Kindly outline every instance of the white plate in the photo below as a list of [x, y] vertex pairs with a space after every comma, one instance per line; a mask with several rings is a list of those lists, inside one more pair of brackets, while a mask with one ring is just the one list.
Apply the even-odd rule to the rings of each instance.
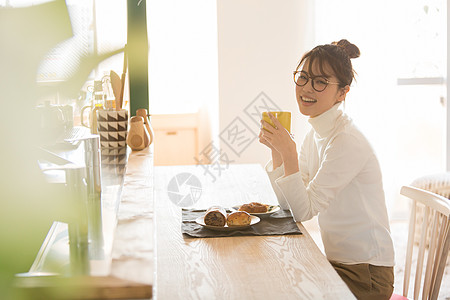
[[[255, 216], [267, 216], [280, 210], [280, 206], [278, 205], [274, 205], [264, 204], [268, 207], [267, 212], [261, 213], [248, 213]], [[238, 211], [240, 207], [240, 205], [236, 205], [238, 206], [233, 206], [231, 209]]]
[[260, 218], [252, 215], [251, 217], [251, 221], [250, 225], [240, 226], [230, 226], [230, 228], [227, 224], [224, 226], [216, 226], [206, 225], [204, 222], [204, 216], [199, 217], [195, 220], [197, 224], [198, 224], [209, 229], [219, 231], [231, 231], [239, 229], [244, 229], [249, 227], [260, 222]]

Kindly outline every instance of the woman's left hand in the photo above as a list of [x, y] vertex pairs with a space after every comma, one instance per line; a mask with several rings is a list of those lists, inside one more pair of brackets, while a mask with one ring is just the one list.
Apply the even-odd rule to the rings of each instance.
[[[260, 138], [268, 142], [272, 147], [278, 151], [284, 160], [288, 157], [297, 156], [296, 144], [292, 136], [282, 125], [275, 116], [270, 113], [267, 113], [275, 126], [274, 127], [266, 121], [262, 120], [261, 121], [262, 128], [261, 129]], [[268, 130], [264, 128], [270, 129]]]

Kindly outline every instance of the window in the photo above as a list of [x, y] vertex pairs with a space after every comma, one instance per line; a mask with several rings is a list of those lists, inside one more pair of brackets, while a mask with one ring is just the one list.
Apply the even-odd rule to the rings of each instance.
[[[101, 54], [123, 48], [127, 39], [127, 27], [126, 0], [115, 1], [103, 0], [65, 0], [68, 10], [72, 27], [73, 37], [61, 42], [52, 49], [48, 53], [43, 59], [36, 75], [36, 80], [40, 85], [45, 86], [69, 79], [77, 69], [82, 56], [96, 53]], [[90, 104], [91, 95], [88, 86], [93, 86], [93, 81], [101, 78], [112, 70], [121, 75], [123, 70], [123, 54], [118, 54], [100, 63], [87, 78], [86, 83], [81, 89], [78, 97], [73, 99], [65, 99], [59, 94], [51, 95], [38, 99], [36, 105], [49, 101], [53, 104], [73, 106], [74, 125], [80, 125], [80, 112], [83, 106]], [[24, 0], [0, 0], [0, 7], [22, 7], [42, 4], [50, 1]]]
[[[378, 155], [383, 173], [387, 204], [392, 217], [404, 217], [405, 207], [399, 199], [399, 190], [401, 185], [408, 184], [415, 178], [432, 173], [443, 172], [445, 168], [445, 133], [446, 111], [442, 101], [447, 92], [442, 79], [446, 73], [446, 3], [442, 0], [363, 1], [349, 0], [340, 1], [320, 0], [316, 2], [316, 38], [318, 44], [327, 43], [344, 38], [357, 45], [361, 51], [361, 57], [353, 60], [353, 65], [358, 75], [347, 98], [345, 109], [371, 141]], [[418, 83], [419, 85], [406, 85], [402, 83]], [[436, 84], [425, 84], [430, 80]]]

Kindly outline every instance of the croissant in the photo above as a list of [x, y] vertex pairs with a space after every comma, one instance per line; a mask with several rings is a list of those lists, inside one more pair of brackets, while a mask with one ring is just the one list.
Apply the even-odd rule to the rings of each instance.
[[205, 225], [214, 226], [225, 226], [227, 218], [227, 214], [225, 209], [219, 206], [214, 206], [209, 208], [206, 212], [204, 217], [204, 221]]
[[252, 203], [242, 205], [239, 209], [239, 211], [245, 211], [249, 213], [266, 213], [268, 210], [267, 206], [263, 204], [256, 202], [250, 202]]

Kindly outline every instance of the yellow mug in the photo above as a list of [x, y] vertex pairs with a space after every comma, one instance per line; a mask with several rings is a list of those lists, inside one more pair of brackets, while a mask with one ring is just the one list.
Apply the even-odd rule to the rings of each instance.
[[[279, 111], [271, 111], [270, 113], [275, 116], [285, 129], [289, 132], [290, 132], [291, 128], [291, 112]], [[275, 127], [267, 112], [263, 112], [262, 115], [262, 119], [267, 122], [274, 127]], [[266, 129], [270, 131], [270, 130], [266, 128]]]

